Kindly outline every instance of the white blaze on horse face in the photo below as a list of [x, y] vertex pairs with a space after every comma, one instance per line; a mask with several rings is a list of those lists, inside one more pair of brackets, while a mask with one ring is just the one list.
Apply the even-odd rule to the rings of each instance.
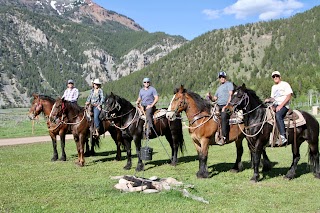
[[171, 110], [172, 106], [171, 108], [172, 103], [175, 98], [176, 94], [175, 94], [170, 102], [168, 109], [168, 111], [173, 111]]
[[55, 102], [52, 108], [49, 116], [49, 121], [51, 118], [52, 114], [56, 104]]

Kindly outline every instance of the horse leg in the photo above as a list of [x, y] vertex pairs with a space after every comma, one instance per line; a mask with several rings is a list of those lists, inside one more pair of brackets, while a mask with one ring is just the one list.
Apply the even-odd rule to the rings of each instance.
[[197, 173], [197, 178], [208, 178], [209, 174], [207, 167], [208, 150], [209, 146], [208, 147], [209, 141], [210, 140], [206, 138], [202, 138], [204, 139], [201, 139], [201, 145], [197, 145], [196, 147], [198, 152], [199, 160], [199, 170]]
[[259, 168], [261, 157], [261, 155], [263, 151], [263, 146], [261, 142], [257, 141], [256, 142], [255, 151], [252, 151], [253, 166], [254, 172], [253, 177], [249, 180], [253, 182], [258, 182], [259, 178]]
[[116, 145], [117, 149], [116, 160], [119, 161], [121, 160], [121, 143], [122, 145], [121, 140], [122, 142], [121, 137], [121, 132], [118, 132], [115, 128], [111, 128], [110, 126], [109, 131], [109, 132]]
[[56, 136], [52, 131], [49, 131], [50, 136], [52, 140], [53, 152], [53, 156], [51, 160], [52, 161], [57, 161], [58, 159], [57, 145]]
[[267, 172], [271, 170], [272, 169], [272, 165], [271, 162], [268, 157], [266, 152], [265, 147], [262, 151], [262, 157], [263, 155], [262, 163], [263, 167], [262, 170], [263, 172]]
[[166, 134], [165, 136], [170, 145], [171, 149], [171, 153], [170, 164], [172, 166], [176, 166], [177, 164], [177, 154], [178, 150], [177, 143], [174, 143], [173, 136], [170, 134]]
[[[85, 150], [86, 150], [84, 154], [85, 156], [86, 157], [90, 157], [90, 151], [89, 140], [86, 140], [85, 143]], [[92, 143], [92, 139], [90, 136], [90, 140]]]
[[126, 149], [127, 155], [127, 163], [124, 167], [125, 170], [130, 170], [132, 166], [132, 160], [131, 145], [132, 138], [123, 138], [124, 140], [124, 144]]
[[144, 169], [144, 165], [141, 159], [141, 137], [143, 136], [139, 136], [135, 135], [133, 139], [135, 143], [137, 156], [138, 156], [138, 163], [136, 169], [136, 171], [143, 171]]
[[244, 139], [238, 139], [240, 140], [236, 140], [235, 142], [237, 150], [237, 154], [236, 161], [234, 165], [230, 171], [231, 172], [239, 172], [243, 170], [243, 166], [241, 161], [243, 153], [243, 149], [242, 140]]
[[74, 136], [74, 138], [76, 145], [78, 156], [77, 160], [74, 162], [78, 165], [79, 165], [80, 159], [80, 146], [79, 137]]
[[61, 156], [59, 160], [62, 161], [66, 161], [65, 145], [65, 132], [62, 132], [58, 135], [60, 135], [61, 146], [61, 150], [62, 152]]
[[80, 134], [79, 137], [79, 152], [78, 150], [79, 156], [79, 161], [78, 165], [82, 167], [82, 165], [83, 167], [85, 162], [84, 155], [84, 149], [86, 137], [82, 134]]
[[[292, 148], [293, 158], [292, 163], [290, 167], [290, 168], [287, 173], [284, 177], [285, 178], [290, 180], [293, 179], [296, 173], [297, 165], [300, 159], [300, 146], [302, 142], [301, 141], [297, 141], [296, 148], [295, 147], [294, 143], [292, 143], [291, 148]], [[296, 149], [296, 154], [295, 152]]]
[[319, 158], [319, 153], [318, 140], [317, 138], [317, 143], [309, 143], [309, 161], [311, 165], [313, 168], [313, 173], [315, 177], [320, 179], [320, 175]]

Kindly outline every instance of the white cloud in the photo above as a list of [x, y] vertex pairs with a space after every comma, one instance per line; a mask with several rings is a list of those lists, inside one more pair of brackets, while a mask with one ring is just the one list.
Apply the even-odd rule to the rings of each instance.
[[220, 12], [219, 10], [215, 10], [205, 9], [201, 12], [206, 15], [208, 19], [216, 19], [220, 18]]
[[228, 15], [232, 15], [234, 14], [237, 19], [245, 19], [250, 16], [254, 16], [258, 15], [260, 20], [267, 20], [281, 17], [282, 16], [288, 16], [294, 13], [294, 11], [298, 9], [303, 7], [303, 3], [296, 0], [238, 0], [236, 3], [228, 7], [224, 8], [223, 12]]

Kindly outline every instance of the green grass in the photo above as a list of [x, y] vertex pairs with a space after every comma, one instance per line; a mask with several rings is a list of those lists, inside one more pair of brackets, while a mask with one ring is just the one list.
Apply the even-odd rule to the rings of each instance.
[[[174, 168], [167, 164], [168, 157], [159, 140], [153, 140], [149, 143], [154, 150], [153, 160], [147, 162], [144, 172], [135, 174], [141, 177], [150, 177], [155, 175], [162, 178], [167, 177], [173, 177], [187, 184], [193, 184], [195, 188], [188, 191], [194, 195], [202, 197], [210, 203], [206, 204], [182, 196], [180, 192], [174, 190], [153, 194], [131, 193], [123, 193], [113, 188], [117, 181], [110, 179], [111, 176], [126, 175], [135, 175], [134, 167], [129, 172], [122, 169], [126, 162], [124, 151], [122, 161], [114, 161], [116, 147], [110, 137], [102, 139], [100, 148], [96, 156], [87, 158], [85, 167], [81, 168], [74, 164], [76, 157], [76, 150], [74, 141], [68, 141], [66, 145], [67, 162], [50, 162], [52, 155], [52, 147], [51, 142], [32, 144], [0, 147], [0, 166], [1, 170], [0, 181], [0, 212], [183, 212], [315, 212], [320, 211], [320, 202], [319, 198], [320, 180], [314, 178], [312, 174], [308, 173], [307, 160], [307, 146], [306, 142], [301, 148], [301, 159], [298, 166], [297, 178], [290, 181], [283, 179], [291, 163], [291, 148], [267, 149], [268, 156], [274, 163], [274, 167], [271, 172], [263, 174], [264, 178], [258, 183], [254, 184], [249, 181], [254, 171], [250, 168], [248, 150], [246, 146], [243, 158], [245, 169], [242, 173], [232, 173], [228, 171], [232, 166], [235, 159], [235, 145], [215, 146], [210, 146], [208, 161], [209, 170], [214, 174], [210, 179], [197, 179], [195, 174], [198, 170], [198, 162], [195, 149], [188, 134], [185, 130], [186, 153], [179, 158], [180, 163]], [[169, 153], [169, 146], [165, 139], [160, 138]], [[137, 158], [133, 157], [133, 164], [135, 168]]]
[[34, 122], [34, 131], [32, 135], [32, 121], [27, 117], [29, 110], [30, 109], [22, 108], [14, 108], [12, 109], [0, 109], [0, 139], [3, 138], [12, 138], [27, 137], [44, 135], [48, 135], [48, 131], [46, 123], [44, 116], [39, 116], [39, 120]]

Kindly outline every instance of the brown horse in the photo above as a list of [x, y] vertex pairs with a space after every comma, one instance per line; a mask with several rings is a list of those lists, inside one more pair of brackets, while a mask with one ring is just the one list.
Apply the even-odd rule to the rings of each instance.
[[[78, 156], [78, 160], [76, 163], [80, 166], [84, 166], [85, 161], [84, 156], [84, 145], [90, 135], [90, 129], [91, 121], [88, 121], [86, 117], [88, 117], [87, 111], [83, 108], [74, 103], [67, 101], [58, 98], [55, 103], [52, 109], [51, 114], [49, 118], [55, 123], [59, 125], [59, 124], [63, 123], [69, 125], [75, 141], [77, 148]], [[113, 127], [111, 127], [111, 123], [105, 120], [103, 123], [105, 131], [109, 131], [117, 146], [117, 154], [116, 159], [119, 160], [121, 159], [121, 149], [120, 145], [122, 144], [122, 140], [120, 132]], [[99, 142], [99, 138], [93, 136], [93, 143], [95, 144]]]
[[[47, 120], [47, 124], [49, 132], [49, 134], [52, 140], [53, 150], [53, 156], [51, 160], [51, 161], [55, 161], [58, 160], [57, 143], [57, 135], [61, 136], [60, 137], [61, 143], [61, 151], [62, 151], [60, 160], [62, 161], [66, 161], [65, 144], [65, 136], [68, 132], [68, 128], [66, 124], [60, 124], [59, 126], [54, 124], [48, 120]], [[33, 94], [33, 98], [34, 98], [31, 106], [29, 110], [29, 114], [28, 117], [32, 120], [34, 120], [39, 114], [43, 113], [47, 119], [49, 117], [50, 113], [55, 102], [55, 99], [52, 98], [48, 96], [44, 95]]]
[[[197, 178], [207, 178], [209, 175], [207, 167], [207, 161], [209, 145], [216, 145], [215, 136], [218, 129], [219, 123], [219, 118], [211, 111], [212, 105], [206, 100], [205, 100], [195, 93], [186, 90], [182, 85], [175, 93], [168, 108], [167, 117], [169, 120], [174, 119], [175, 115], [180, 112], [185, 111], [186, 114], [189, 121], [189, 132], [197, 151], [199, 159], [199, 170], [197, 173]], [[244, 125], [242, 124], [237, 124], [233, 125], [230, 125], [229, 138], [229, 143], [235, 141], [237, 150], [237, 156], [236, 161], [231, 171], [237, 172], [242, 170], [242, 165], [241, 160], [243, 152], [242, 139], [243, 141], [244, 136], [242, 132]], [[268, 158], [266, 154], [264, 154], [263, 166], [265, 170], [269, 170], [271, 167]]]

